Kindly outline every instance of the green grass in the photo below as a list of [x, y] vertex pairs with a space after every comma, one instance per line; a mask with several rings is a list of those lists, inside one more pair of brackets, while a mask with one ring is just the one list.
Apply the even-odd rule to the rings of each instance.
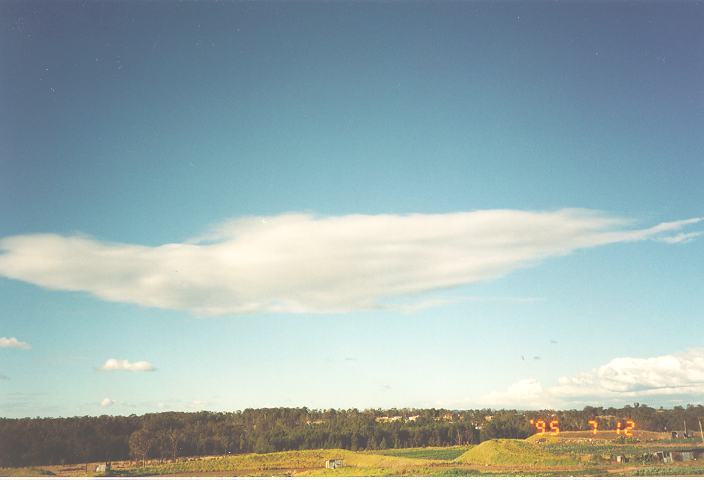
[[475, 469], [459, 468], [452, 468], [443, 470], [437, 472], [434, 476], [443, 477], [459, 477], [480, 476], [481, 472]]
[[[554, 476], [659, 476], [704, 475], [704, 464], [665, 464], [641, 463], [639, 455], [655, 450], [677, 449], [676, 445], [618, 444], [611, 442], [588, 443], [578, 442], [536, 443], [528, 440], [488, 440], [474, 447], [433, 447], [398, 449], [375, 451], [352, 451], [337, 449], [290, 451], [265, 454], [246, 454], [177, 459], [173, 462], [152, 462], [142, 467], [126, 462], [112, 470], [114, 476], [153, 476], [157, 475], [226, 476], [420, 476], [452, 477], [457, 476], [506, 476], [510, 477], [531, 476], [547, 477]], [[11, 469], [0, 469], [0, 477], [20, 476], [85, 475], [85, 471], [81, 465], [79, 469], [69, 466], [36, 467]], [[615, 454], [626, 454], [631, 460], [630, 464], [616, 465], [609, 457]], [[342, 459], [344, 467], [333, 470], [324, 468], [326, 459]], [[96, 476], [92, 471], [87, 475]]]
[[493, 471], [483, 471], [478, 469], [468, 468], [452, 468], [448, 469], [437, 469], [427, 474], [428, 476], [445, 477], [522, 477], [526, 476], [535, 477], [553, 477], [558, 476], [562, 477], [569, 476], [607, 476], [608, 472], [603, 469], [591, 468], [570, 470], [552, 471], [539, 471], [529, 469]]
[[454, 460], [469, 450], [472, 447], [466, 446], [454, 446], [450, 447], [429, 447], [415, 448], [393, 449], [374, 451], [372, 453], [380, 455], [408, 458], [412, 458], [432, 460]]
[[23, 467], [19, 468], [0, 468], [0, 477], [15, 477], [19, 476], [23, 477], [46, 476], [55, 476], [55, 472], [38, 467]]
[[644, 467], [633, 471], [627, 472], [628, 476], [700, 476], [704, 475], [704, 467], [700, 465], [696, 466], [690, 466], [675, 465], [671, 466], [662, 466]]
[[[368, 469], [371, 476], [377, 469], [380, 475], [386, 475], [388, 471], [394, 471], [427, 465], [429, 461], [424, 459], [395, 457], [380, 455], [375, 452], [356, 452], [338, 449], [310, 450], [280, 452], [265, 454], [248, 454], [198, 458], [191, 461], [181, 460], [175, 462], [150, 464], [142, 467], [121, 471], [114, 471], [115, 475], [145, 476], [154, 475], [171, 475], [189, 473], [211, 473], [216, 472], [220, 475], [236, 476], [257, 475], [269, 476], [275, 474], [295, 474], [353, 475], [354, 469]], [[324, 469], [326, 459], [342, 459], [345, 467], [337, 470]]]
[[633, 456], [660, 451], [681, 450], [682, 446], [655, 446], [644, 444], [640, 445], [636, 444], [596, 444], [574, 443], [565, 443], [563, 444], [548, 444], [540, 446], [547, 452], [558, 454], [585, 455], [589, 454], [604, 455], [608, 456], [613, 455], [622, 455]]

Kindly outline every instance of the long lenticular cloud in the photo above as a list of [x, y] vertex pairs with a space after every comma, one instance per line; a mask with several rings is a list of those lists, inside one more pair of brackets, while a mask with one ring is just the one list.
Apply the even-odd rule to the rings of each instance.
[[315, 216], [306, 214], [285, 214], [268, 217], [251, 217], [228, 222], [206, 235], [186, 242], [152, 246], [102, 242], [85, 236], [46, 234], [22, 235], [0, 239], [0, 275], [50, 289], [87, 292], [105, 300], [212, 315], [253, 312], [342, 312], [383, 307], [388, 299], [440, 288], [469, 284], [502, 276], [550, 257], [566, 255], [578, 249], [650, 239], [667, 241], [667, 235], [704, 220], [700, 218], [664, 223], [645, 229], [627, 228], [628, 221], [590, 210], [565, 209], [548, 212], [493, 210], [439, 214]]

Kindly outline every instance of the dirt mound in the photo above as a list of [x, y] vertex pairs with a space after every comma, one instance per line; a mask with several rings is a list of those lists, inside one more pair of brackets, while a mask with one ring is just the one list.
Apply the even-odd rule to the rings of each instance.
[[570, 456], [553, 454], [546, 451], [534, 442], [528, 442], [523, 440], [495, 439], [483, 442], [457, 458], [457, 462], [479, 465], [535, 465], [546, 466], [573, 465], [577, 464], [577, 460]]

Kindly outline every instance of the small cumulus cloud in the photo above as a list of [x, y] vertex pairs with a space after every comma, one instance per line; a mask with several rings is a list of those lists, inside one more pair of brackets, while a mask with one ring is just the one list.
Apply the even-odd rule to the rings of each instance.
[[9, 380], [9, 377], [1, 373], [0, 374], [0, 380]]
[[0, 348], [5, 348], [26, 349], [30, 349], [31, 345], [26, 342], [20, 341], [14, 337], [0, 337]]
[[483, 403], [498, 406], [528, 408], [551, 408], [564, 407], [573, 403], [613, 404], [637, 398], [657, 397], [660, 401], [669, 398], [695, 397], [704, 395], [704, 348], [696, 348], [685, 352], [646, 358], [622, 357], [614, 359], [599, 367], [571, 376], [565, 376], [558, 379], [554, 385], [545, 387], [534, 378], [523, 379], [509, 386], [505, 391], [493, 392], [481, 398]]
[[[249, 217], [226, 222], [205, 235], [183, 242], [152, 246], [106, 242], [78, 235], [34, 234], [0, 238], [0, 275], [50, 289], [87, 292], [104, 300], [161, 308], [191, 311], [200, 315], [236, 314], [258, 312], [346, 312], [362, 310], [398, 308], [394, 301], [444, 288], [466, 285], [500, 277], [553, 257], [565, 256], [577, 250], [618, 243], [657, 240], [674, 243], [675, 231], [685, 235], [678, 243], [695, 237], [682, 231], [704, 219], [696, 218], [658, 224], [649, 228], [629, 228], [629, 221], [599, 212], [577, 208], [552, 211], [490, 210], [438, 214], [318, 216], [292, 213], [266, 217]], [[408, 307], [411, 311], [446, 304], [445, 298]]]
[[134, 372], [153, 371], [156, 369], [150, 362], [142, 361], [131, 362], [127, 360], [120, 360], [111, 358], [105, 361], [105, 362], [100, 368], [100, 370], [107, 371], [130, 371]]
[[107, 408], [112, 406], [115, 402], [111, 399], [106, 397], [100, 403], [101, 407]]

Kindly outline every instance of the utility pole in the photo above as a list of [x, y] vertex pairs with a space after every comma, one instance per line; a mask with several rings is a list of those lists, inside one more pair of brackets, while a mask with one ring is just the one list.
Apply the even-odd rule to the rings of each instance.
[[700, 429], [700, 433], [702, 441], [704, 442], [704, 430], [703, 432], [702, 427], [701, 418], [698, 417], [698, 421]]

